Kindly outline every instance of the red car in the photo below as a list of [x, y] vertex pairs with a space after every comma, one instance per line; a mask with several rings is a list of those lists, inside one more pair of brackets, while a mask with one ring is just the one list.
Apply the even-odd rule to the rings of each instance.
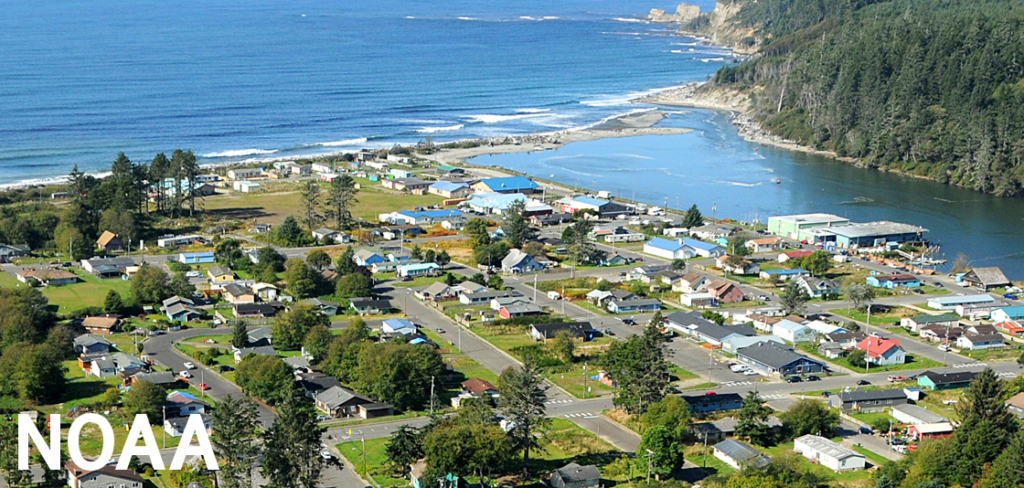
[[201, 384], [197, 385], [197, 388], [201, 390], [209, 390], [210, 388], [210, 386], [204, 383], [199, 383]]

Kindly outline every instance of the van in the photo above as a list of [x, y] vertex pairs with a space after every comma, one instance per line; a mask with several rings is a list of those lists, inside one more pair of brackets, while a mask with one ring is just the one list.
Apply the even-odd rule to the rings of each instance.
[[559, 300], [561, 297], [558, 291], [549, 291], [547, 294], [548, 298], [552, 300]]

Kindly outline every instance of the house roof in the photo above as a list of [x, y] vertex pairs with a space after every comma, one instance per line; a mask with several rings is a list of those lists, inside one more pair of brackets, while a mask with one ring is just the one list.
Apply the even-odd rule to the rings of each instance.
[[795, 442], [799, 442], [824, 455], [832, 458], [840, 460], [852, 457], [864, 457], [863, 455], [856, 452], [851, 449], [841, 445], [823, 437], [808, 434], [795, 439]]
[[531, 303], [524, 303], [520, 304], [515, 304], [507, 305], [500, 308], [505, 309], [507, 313], [512, 314], [539, 313], [544, 310], [540, 307]]
[[172, 317], [185, 313], [186, 315], [190, 313], [193, 314], [198, 315], [198, 312], [192, 310], [182, 302], [177, 302], [172, 305], [168, 307], [164, 307], [165, 313]]
[[68, 471], [77, 479], [92, 473], [100, 472], [106, 475], [139, 483], [141, 485], [144, 481], [142, 477], [133, 470], [117, 470], [113, 464], [108, 464], [96, 470], [85, 470], [77, 466], [73, 461], [69, 461], [65, 465]]
[[363, 397], [348, 389], [340, 386], [333, 386], [316, 395], [316, 400], [331, 408], [335, 408], [343, 405], [353, 400], [362, 401], [365, 403], [374, 403], [370, 399]]
[[774, 335], [755, 335], [753, 336], [739, 336], [727, 337], [722, 341], [731, 345], [731, 349], [734, 350], [747, 347], [762, 342], [770, 341], [782, 345], [786, 345], [783, 339]]
[[274, 306], [266, 303], [237, 303], [232, 305], [236, 314], [247, 315], [261, 314], [264, 315], [271, 315], [276, 314], [277, 310]]
[[166, 395], [166, 402], [172, 404], [180, 406], [191, 405], [197, 405], [210, 406], [207, 402], [201, 400], [190, 393], [179, 391], [173, 391]]
[[968, 335], [961, 336], [962, 339], [970, 341], [972, 344], [977, 343], [1002, 343], [1003, 339], [1002, 335], [998, 334], [990, 334]]
[[932, 303], [944, 306], [963, 304], [970, 304], [991, 303], [996, 300], [991, 295], [985, 294], [978, 294], [976, 295], [962, 295], [944, 296], [929, 298], [928, 301], [930, 306]]
[[940, 434], [952, 432], [954, 429], [951, 423], [947, 422], [939, 422], [937, 423], [928, 423], [911, 426], [910, 428], [915, 430], [921, 434]]
[[702, 326], [707, 325], [718, 325], [702, 317], [700, 313], [692, 311], [676, 311], [664, 317], [666, 321], [679, 326], [684, 327], [692, 325]]
[[364, 261], [375, 255], [383, 258], [382, 254], [376, 251], [367, 249], [359, 249], [354, 254], [354, 258]]
[[949, 420], [939, 415], [917, 405], [905, 404], [900, 404], [892, 407], [894, 411], [899, 411], [918, 420], [920, 420], [924, 423], [931, 423], [944, 422]]
[[906, 399], [906, 394], [903, 390], [898, 388], [875, 390], [866, 390], [857, 388], [852, 391], [840, 393], [840, 398], [844, 403], [851, 402], [857, 402], [883, 400]]
[[887, 275], [875, 275], [874, 278], [879, 282], [889, 281], [898, 282], [909, 281], [907, 282], [919, 281], [919, 278], [912, 275], [906, 274], [891, 274]]
[[478, 378], [471, 378], [461, 383], [465, 390], [477, 395], [482, 394], [488, 391], [498, 391], [498, 388], [489, 382]]
[[964, 383], [972, 381], [976, 377], [978, 373], [968, 371], [964, 372], [940, 373], [929, 371], [927, 371], [918, 376], [928, 378], [934, 385], [940, 385]]
[[557, 469], [552, 473], [552, 477], [559, 477], [565, 482], [571, 482], [592, 481], [601, 479], [601, 475], [597, 467], [593, 465], [582, 466], [576, 463], [570, 463], [562, 467]]
[[235, 283], [230, 283], [223, 287], [224, 291], [236, 297], [247, 295], [251, 295], [255, 293], [248, 287], [242, 286]]
[[682, 238], [682, 245], [698, 250], [713, 251], [720, 248], [720, 246], [713, 244], [707, 243], [699, 240], [688, 238]]
[[601, 207], [610, 203], [609, 201], [601, 199], [585, 196], [578, 196], [571, 199], [580, 203]]
[[893, 348], [903, 348], [897, 339], [884, 339], [871, 336], [867, 337], [857, 344], [857, 348], [866, 351], [867, 355], [874, 358], [878, 358], [887, 353]]
[[580, 337], [589, 332], [594, 330], [589, 322], [563, 322], [559, 323], [553, 323], [533, 324], [532, 327], [534, 329], [545, 338], [554, 338], [561, 330], [568, 330], [574, 337]]
[[214, 257], [214, 251], [200, 251], [198, 252], [184, 252], [179, 254], [180, 256], [193, 258], [204, 257]]
[[437, 181], [429, 187], [442, 191], [452, 192], [468, 187], [465, 183], [458, 182], [442, 181]]
[[300, 302], [300, 304], [309, 305], [320, 308], [339, 308], [339, 302], [333, 302], [322, 300], [318, 298], [311, 298]]
[[1002, 307], [998, 309], [1007, 315], [1011, 319], [1015, 319], [1024, 318], [1024, 305], [1020, 305], [1016, 306]]
[[104, 338], [90, 334], [86, 333], [78, 336], [73, 340], [73, 344], [77, 346], [82, 346], [86, 347], [91, 346], [97, 344], [104, 344], [110, 347], [111, 343]]
[[747, 337], [751, 337], [756, 335], [756, 331], [752, 327], [744, 325], [725, 326], [721, 326], [711, 322], [697, 326], [696, 330], [699, 334], [710, 337], [717, 340], [723, 339], [731, 335], [736, 334]]
[[[733, 416], [729, 416], [713, 421], [700, 422], [692, 424], [693, 428], [701, 434], [712, 434], [718, 432], [730, 435], [734, 433], [739, 421], [737, 417]], [[784, 424], [774, 415], [768, 417], [766, 424], [767, 428], [781, 428]]]
[[474, 193], [467, 203], [471, 205], [486, 208], [503, 210], [513, 203], [519, 201], [525, 202], [528, 200], [526, 196], [520, 193], [506, 194], [491, 192]]
[[412, 264], [401, 265], [397, 267], [399, 270], [410, 271], [414, 271], [435, 269], [439, 269], [441, 267], [435, 263], [414, 263]]
[[657, 249], [660, 249], [669, 251], [674, 252], [685, 247], [678, 241], [674, 240], [670, 240], [658, 237], [654, 237], [649, 241], [645, 244]]
[[503, 268], [511, 268], [523, 265], [534, 259], [531, 255], [517, 249], [511, 249], [504, 259], [502, 259], [501, 264]]
[[18, 272], [17, 274], [25, 278], [33, 278], [40, 281], [46, 282], [52, 280], [72, 279], [78, 277], [75, 274], [65, 270], [56, 268], [45, 268], [41, 269], [28, 269]]
[[300, 386], [305, 390], [309, 392], [316, 392], [323, 391], [335, 386], [341, 387], [342, 386], [340, 382], [336, 377], [326, 375], [322, 373], [306, 373], [298, 375]]
[[1014, 407], [1020, 409], [1024, 409], [1024, 392], [1021, 392], [1014, 395], [1007, 400], [1004, 405]]
[[[760, 451], [742, 442], [732, 439], [727, 439], [713, 446], [715, 450], [717, 450], [734, 460], [739, 464], [744, 464], [748, 462], [759, 458], [764, 459], [765, 457]], [[756, 464], [762, 464], [762, 461], [757, 461]]]
[[386, 326], [390, 328], [395, 331], [405, 330], [409, 330], [413, 332], [419, 329], [413, 323], [408, 320], [399, 318], [393, 318], [382, 321], [382, 327]]
[[622, 308], [637, 307], [650, 306], [655, 304], [659, 304], [662, 302], [658, 299], [641, 299], [637, 299], [621, 300], [612, 300], [617, 308]]
[[761, 238], [748, 240], [747, 242], [757, 245], [765, 245], [774, 244], [780, 242], [780, 239], [777, 237], [769, 237], [765, 238]]
[[768, 341], [770, 342], [763, 342], [737, 350], [735, 354], [745, 356], [753, 360], [769, 366], [775, 369], [781, 369], [785, 366], [799, 360], [805, 360], [822, 364], [821, 362], [796, 353], [784, 346]]
[[442, 209], [440, 210], [418, 211], [403, 210], [398, 212], [398, 214], [412, 218], [418, 219], [423, 218], [439, 218], [460, 217], [464, 215], [461, 211], [454, 209]]
[[239, 357], [243, 359], [249, 355], [252, 354], [259, 356], [277, 356], [276, 350], [271, 346], [261, 346], [257, 347], [248, 347], [242, 348], [237, 351]]
[[484, 179], [479, 182], [493, 191], [506, 191], [515, 190], [534, 189], [538, 187], [537, 183], [530, 179], [522, 176], [516, 176], [512, 177], [508, 177]]
[[985, 267], [981, 268], [975, 268], [968, 272], [962, 279], [969, 279], [973, 278], [980, 282], [987, 287], [1008, 285], [1011, 283], [1008, 279], [998, 267]]
[[923, 314], [912, 317], [912, 320], [918, 324], [928, 324], [955, 321], [959, 322], [959, 316], [952, 314], [944, 314], [938, 315]]
[[113, 240], [117, 238], [117, 235], [110, 231], [106, 229], [97, 240], [97, 244], [101, 247], [105, 247], [108, 244]]
[[782, 319], [777, 322], [773, 324], [773, 328], [775, 327], [795, 334], [805, 329], [810, 329], [806, 326], [786, 319]]
[[216, 265], [208, 268], [208, 273], [212, 276], [216, 277], [217, 276], [224, 276], [233, 275], [231, 269], [225, 266], [220, 265]]
[[334, 235], [338, 233], [338, 231], [330, 229], [323, 227], [314, 230], [313, 233], [328, 237]]
[[693, 395], [683, 395], [680, 397], [690, 405], [701, 404], [717, 404], [738, 403], [742, 402], [743, 398], [742, 396], [736, 393], [725, 393], [721, 394]]
[[92, 317], [87, 317], [82, 321], [82, 325], [87, 328], [95, 328], [110, 329], [117, 325], [120, 319], [112, 316], [90, 316]]
[[424, 294], [434, 296], [443, 295], [451, 292], [451, 287], [441, 282], [435, 282], [430, 285], [421, 291]]
[[195, 304], [191, 299], [185, 298], [176, 295], [166, 299], [162, 303], [163, 307], [168, 307], [177, 303], [183, 303], [191, 306]]

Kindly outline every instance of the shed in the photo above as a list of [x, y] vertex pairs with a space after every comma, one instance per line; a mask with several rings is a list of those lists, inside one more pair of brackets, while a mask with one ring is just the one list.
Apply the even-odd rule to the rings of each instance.
[[714, 456], [735, 469], [740, 470], [746, 467], [751, 466], [757, 468], [767, 465], [771, 460], [768, 456], [747, 444], [733, 439], [728, 439], [713, 446]]
[[861, 469], [865, 467], [865, 456], [823, 437], [814, 435], [804, 435], [794, 440], [794, 450], [812, 461], [837, 472], [850, 470]]
[[575, 463], [570, 463], [553, 471], [549, 480], [549, 483], [552, 488], [584, 488], [597, 486], [600, 484], [601, 476], [597, 467], [593, 465], [582, 466]]

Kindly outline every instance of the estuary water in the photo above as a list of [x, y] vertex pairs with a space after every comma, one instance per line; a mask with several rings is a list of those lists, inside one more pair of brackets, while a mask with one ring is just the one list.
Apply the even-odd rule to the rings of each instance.
[[496, 165], [576, 186], [585, 191], [607, 190], [623, 197], [655, 205], [686, 209], [696, 202], [704, 215], [748, 221], [757, 219], [764, 223], [772, 215], [818, 212], [834, 213], [857, 222], [888, 220], [919, 225], [929, 229], [928, 239], [941, 246], [941, 252], [950, 262], [959, 251], [968, 255], [976, 266], [1000, 266], [1010, 279], [1024, 279], [1024, 249], [1021, 244], [1024, 222], [1024, 201], [997, 197], [916, 178], [863, 169], [822, 157], [761, 146], [741, 139], [726, 113], [699, 109], [668, 109], [670, 117], [660, 125], [695, 128], [694, 132], [685, 135], [636, 137], [572, 143], [554, 151], [473, 157], [473, 164]]

